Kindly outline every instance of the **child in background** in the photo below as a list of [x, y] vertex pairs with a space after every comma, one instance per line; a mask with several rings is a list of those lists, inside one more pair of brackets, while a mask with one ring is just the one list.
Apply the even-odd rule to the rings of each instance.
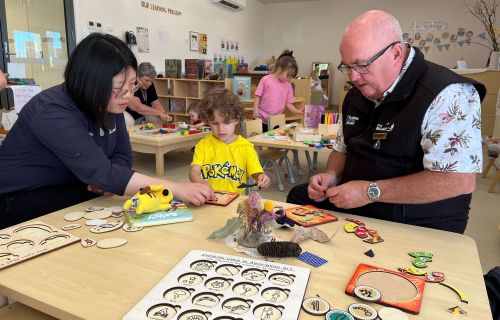
[[196, 102], [194, 102], [189, 105], [187, 112], [189, 116], [191, 121], [191, 125], [192, 125], [197, 129], [198, 129], [206, 124], [205, 121], [204, 121], [199, 118], [200, 108], [200, 103]]
[[204, 138], [196, 145], [194, 155], [189, 174], [190, 181], [209, 184], [215, 191], [238, 192], [242, 193], [245, 189], [236, 187], [242, 183], [246, 183], [249, 176], [257, 182], [259, 187], [264, 188], [268, 187], [271, 179], [264, 173], [253, 145], [241, 136], [235, 134], [235, 127], [244, 116], [244, 110], [239, 99], [230, 91], [226, 89], [215, 89], [207, 94], [200, 104], [200, 116], [210, 127], [212, 132]]
[[294, 98], [292, 87], [289, 81], [297, 72], [298, 68], [295, 59], [289, 56], [283, 56], [276, 61], [275, 69], [276, 69], [275, 73], [263, 77], [260, 81], [255, 92], [253, 111], [253, 119], [261, 118], [263, 125], [263, 131], [267, 131], [267, 117], [270, 115], [276, 115], [284, 112], [285, 107], [292, 112], [298, 114], [303, 113], [304, 108], [298, 109], [293, 106]]

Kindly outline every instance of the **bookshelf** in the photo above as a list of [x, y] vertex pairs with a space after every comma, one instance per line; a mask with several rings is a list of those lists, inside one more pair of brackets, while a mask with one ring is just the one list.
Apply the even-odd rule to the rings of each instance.
[[156, 78], [154, 82], [158, 97], [163, 106], [165, 107], [167, 112], [173, 116], [175, 122], [183, 121], [185, 122], [189, 122], [189, 117], [187, 114], [187, 109], [191, 103], [200, 101], [206, 94], [210, 90], [216, 88], [226, 88], [232, 91], [232, 79], [218, 80], [204, 80], [192, 79], [170, 78]]

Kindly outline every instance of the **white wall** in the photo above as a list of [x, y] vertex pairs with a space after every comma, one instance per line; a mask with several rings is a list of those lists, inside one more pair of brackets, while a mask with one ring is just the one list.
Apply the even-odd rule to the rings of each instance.
[[[346, 25], [361, 13], [369, 10], [378, 9], [386, 11], [394, 15], [400, 22], [403, 32], [415, 33], [411, 30], [411, 22], [448, 21], [448, 32], [455, 33], [458, 27], [464, 27], [468, 30], [473, 30], [475, 35], [485, 30], [482, 26], [467, 10], [461, 0], [418, 0], [414, 1], [390, 0], [320, 0], [318, 1], [296, 2], [266, 5], [265, 16], [265, 36], [263, 53], [269, 54], [278, 54], [285, 48], [293, 49], [299, 66], [299, 75], [309, 76], [312, 62], [317, 61], [331, 62], [334, 68], [333, 86], [334, 94], [331, 104], [338, 104], [338, 92], [343, 84], [343, 76], [335, 69], [341, 60], [338, 48], [339, 42]], [[427, 59], [451, 68], [462, 58], [468, 62], [469, 68], [480, 68], [485, 67], [489, 53], [488, 49], [478, 45], [472, 44], [460, 47], [456, 44], [451, 46], [449, 50], [443, 49], [440, 53], [437, 47], [431, 47], [425, 55]]]
[[[207, 0], [158, 0], [149, 2], [181, 11], [181, 16], [168, 15], [160, 12], [143, 9], [139, 0], [74, 0], [77, 39], [81, 40], [88, 20], [102, 22], [105, 32], [108, 25], [114, 29], [112, 33], [123, 38], [125, 30], [134, 30], [138, 27], [148, 27], [150, 38], [150, 53], [137, 53], [137, 48], [133, 48], [139, 61], [151, 61], [159, 71], [164, 71], [164, 58], [202, 58], [206, 56], [189, 51], [188, 35], [190, 31], [208, 33], [208, 58], [213, 60], [213, 53], [218, 52], [219, 40], [225, 38], [239, 41], [242, 53], [251, 66], [265, 62], [273, 55], [278, 56], [284, 48], [293, 49], [298, 63], [300, 76], [309, 76], [312, 61], [332, 62], [334, 74], [332, 84], [333, 96], [329, 103], [337, 104], [339, 91], [343, 83], [343, 77], [335, 68], [340, 61], [338, 45], [345, 26], [357, 16], [366, 10], [379, 9], [390, 12], [399, 19], [404, 32], [414, 33], [411, 29], [412, 22], [447, 21], [449, 33], [455, 33], [459, 26], [473, 31], [476, 35], [484, 30], [481, 24], [466, 9], [462, 1], [458, 0], [327, 0], [281, 3], [264, 5], [257, 0], [247, 0], [247, 8], [241, 12], [232, 12], [216, 7]], [[457, 60], [466, 59], [470, 68], [479, 68], [485, 66], [489, 52], [486, 48], [473, 44], [460, 47], [456, 44], [440, 51], [434, 46], [425, 54], [427, 59], [452, 68]], [[160, 45], [157, 34], [159, 30], [169, 32], [169, 43]]]
[[[77, 42], [85, 36], [88, 20], [102, 22], [103, 31], [124, 39], [124, 33], [129, 30], [136, 32], [136, 27], [144, 27], [149, 29], [149, 53], [137, 53], [137, 46], [131, 47], [139, 62], [150, 62], [154, 64], [158, 72], [164, 72], [164, 59], [204, 58], [213, 59], [214, 52], [219, 52], [220, 39], [239, 40], [239, 50], [247, 62], [255, 64], [254, 58], [261, 49], [262, 19], [261, 15], [264, 5], [256, 0], [247, 0], [247, 6], [245, 10], [239, 12], [229, 11], [211, 4], [209, 0], [153, 0], [144, 2], [181, 11], [182, 15], [178, 16], [143, 8], [140, 0], [74, 0], [75, 22]], [[189, 50], [189, 31], [206, 33], [208, 37], [208, 55], [203, 55]], [[168, 31], [168, 43], [159, 42], [159, 31]], [[110, 26], [113, 30], [109, 31]]]

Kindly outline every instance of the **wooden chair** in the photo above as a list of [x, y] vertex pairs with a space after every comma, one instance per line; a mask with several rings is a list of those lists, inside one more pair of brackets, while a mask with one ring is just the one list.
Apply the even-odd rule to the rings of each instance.
[[[295, 181], [291, 168], [290, 162], [287, 156], [287, 150], [282, 150], [274, 149], [264, 150], [258, 149], [257, 151], [261, 162], [264, 168], [268, 165], [271, 165], [274, 169], [278, 184], [278, 188], [280, 191], [284, 191], [284, 187], [281, 176], [279, 162], [281, 161], [285, 161], [286, 167], [290, 182], [294, 185]], [[254, 120], [246, 120], [242, 121], [241, 126], [242, 135], [245, 137], [250, 137], [255, 135], [262, 134], [262, 123], [261, 119], [256, 119]]]

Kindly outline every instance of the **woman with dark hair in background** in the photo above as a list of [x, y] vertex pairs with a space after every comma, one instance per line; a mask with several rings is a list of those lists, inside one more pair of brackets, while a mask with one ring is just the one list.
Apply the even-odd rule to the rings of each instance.
[[177, 183], [144, 175], [131, 170], [132, 163], [131, 148], [123, 114], [133, 94], [136, 81], [137, 61], [130, 49], [120, 40], [114, 36], [94, 33], [82, 40], [71, 54], [64, 75], [66, 82], [43, 91], [34, 97], [25, 105], [13, 127], [0, 148], [0, 229], [88, 200], [103, 194], [133, 195], [146, 185], [163, 185], [174, 193], [176, 198], [182, 201], [200, 205], [213, 196], [211, 189], [203, 184]]

